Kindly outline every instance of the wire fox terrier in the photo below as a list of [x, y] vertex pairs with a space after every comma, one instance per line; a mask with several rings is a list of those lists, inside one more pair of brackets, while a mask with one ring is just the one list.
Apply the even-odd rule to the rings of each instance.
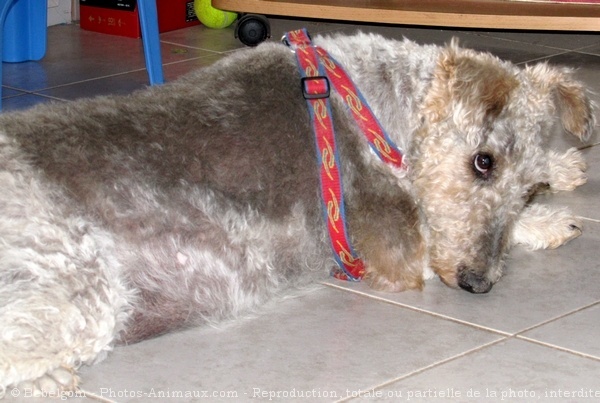
[[[115, 344], [127, 344], [179, 328], [231, 318], [254, 309], [274, 295], [322, 279], [334, 264], [322, 206], [315, 140], [294, 53], [282, 44], [266, 43], [254, 49], [242, 50], [173, 82], [125, 96], [109, 96], [63, 104], [40, 105], [28, 111], [0, 114], [0, 394], [12, 386], [52, 392], [77, 388], [77, 367], [101, 360]], [[436, 275], [447, 285], [478, 293], [488, 292], [500, 277], [509, 247], [520, 243], [531, 249], [555, 248], [582, 234], [580, 220], [566, 209], [534, 204], [531, 196], [541, 188], [567, 192], [586, 182], [586, 164], [576, 148], [560, 153], [547, 148], [556, 115], [567, 132], [585, 141], [595, 125], [592, 104], [570, 70], [542, 64], [520, 68], [489, 55], [461, 48], [454, 42], [444, 47], [419, 45], [361, 33], [351, 36], [318, 37], [314, 40], [346, 69], [390, 137], [405, 155], [402, 170], [382, 163], [372, 151], [337, 92], [330, 95], [344, 195], [346, 223], [353, 247], [365, 264], [364, 281], [377, 290], [394, 291], [423, 288], [424, 279]]]

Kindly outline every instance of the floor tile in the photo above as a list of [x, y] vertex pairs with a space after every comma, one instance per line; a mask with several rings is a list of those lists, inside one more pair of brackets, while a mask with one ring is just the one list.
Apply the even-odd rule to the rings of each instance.
[[51, 97], [72, 101], [83, 97], [87, 98], [96, 96], [107, 95], [126, 95], [132, 92], [149, 86], [149, 79], [145, 69], [135, 71], [85, 80], [64, 85], [55, 86], [49, 89], [39, 90], [36, 93], [45, 95]]
[[591, 360], [523, 341], [513, 339], [480, 350], [434, 368], [390, 384], [380, 390], [381, 398], [363, 400], [376, 401], [388, 400], [419, 402], [443, 401], [448, 402], [497, 402], [501, 401], [518, 402], [551, 402], [578, 402], [599, 400], [600, 396], [600, 385], [597, 378], [600, 373], [600, 361]]
[[226, 52], [244, 47], [244, 45], [234, 37], [234, 25], [224, 29], [213, 29], [200, 25], [164, 33], [160, 35], [161, 42], [181, 46], [181, 45], [192, 48], [206, 50], [213, 52]]
[[592, 54], [593, 55], [600, 56], [600, 44], [597, 43], [597, 44], [580, 48], [578, 51], [580, 53]]
[[34, 106], [38, 104], [51, 102], [52, 101], [57, 101], [57, 100], [46, 96], [42, 96], [38, 94], [25, 94], [21, 95], [3, 99], [2, 102], [2, 111], [6, 112], [11, 111], [23, 110]]
[[[126, 390], [139, 392], [191, 390], [217, 392], [232, 391], [245, 400], [263, 392], [276, 391], [319, 391], [322, 397], [327, 394], [344, 397], [346, 389], [365, 387], [411, 372], [440, 360], [500, 339], [501, 336], [375, 301], [346, 292], [327, 288], [317, 290], [303, 297], [284, 301], [255, 318], [232, 324], [224, 329], [200, 328], [169, 335], [135, 345], [116, 349], [104, 363], [83, 370], [84, 388], [102, 396], [119, 397], [113, 393]], [[329, 398], [317, 398], [310, 401], [333, 401]], [[124, 397], [117, 401], [135, 401]]]
[[600, 361], [600, 340], [598, 337], [598, 323], [600, 323], [600, 300], [597, 304], [547, 324], [523, 333], [522, 336], [528, 338], [583, 354], [594, 357]]
[[[59, 86], [46, 90], [38, 91], [39, 94], [66, 100], [74, 100], [78, 98], [112, 94], [115, 95], [125, 95], [137, 90], [145, 88], [149, 85], [147, 71], [144, 69], [121, 74], [117, 74], [106, 77], [81, 81], [67, 85]], [[164, 76], [166, 82], [172, 81], [185, 74], [195, 69], [206, 66], [213, 63], [222, 56], [216, 54], [205, 57], [187, 60], [180, 62], [168, 64], [163, 67]]]
[[596, 250], [600, 240], [600, 223], [586, 223], [584, 234], [570, 243], [555, 250], [530, 252], [519, 247], [513, 248], [508, 260], [508, 266], [503, 277], [487, 295], [473, 295], [461, 290], [449, 289], [436, 278], [427, 282], [423, 292], [412, 291], [401, 293], [384, 293], [372, 291], [363, 283], [351, 283], [330, 279], [327, 283], [370, 295], [380, 299], [412, 307], [480, 326], [512, 334], [519, 332], [597, 301], [600, 299], [600, 263], [597, 258]]
[[492, 37], [510, 41], [534, 45], [538, 45], [557, 49], [568, 50], [576, 50], [596, 45], [600, 45], [600, 37], [594, 33], [580, 33], [558, 32], [535, 32], [513, 31], [492, 31], [488, 32], [482, 31], [477, 35]]
[[10, 97], [14, 96], [23, 95], [24, 93], [23, 91], [19, 91], [19, 90], [8, 87], [4, 87], [3, 85], [2, 90], [2, 98]]
[[[53, 26], [48, 29], [48, 42], [46, 55], [40, 62], [4, 63], [3, 80], [4, 84], [19, 89], [30, 91], [40, 90], [75, 82], [137, 70], [145, 68], [141, 40], [80, 30], [77, 25], [67, 25]], [[185, 53], [173, 51], [175, 45], [162, 43], [161, 48], [164, 63], [169, 63], [209, 55], [210, 52], [194, 49], [187, 49]]]

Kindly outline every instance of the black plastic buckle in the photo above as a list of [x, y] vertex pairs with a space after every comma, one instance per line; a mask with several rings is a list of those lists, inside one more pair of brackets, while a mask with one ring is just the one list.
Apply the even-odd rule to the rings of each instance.
[[[328, 98], [330, 95], [330, 84], [328, 78], [325, 76], [314, 76], [310, 77], [301, 77], [301, 85], [304, 99], [317, 99]], [[307, 87], [307, 82], [312, 81], [317, 81], [317, 80], [325, 82], [325, 90], [317, 93], [309, 93]]]

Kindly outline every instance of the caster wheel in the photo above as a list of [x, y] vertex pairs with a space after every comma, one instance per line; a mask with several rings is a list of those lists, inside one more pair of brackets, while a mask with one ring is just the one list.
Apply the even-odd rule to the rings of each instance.
[[270, 24], [265, 16], [253, 14], [246, 14], [238, 20], [235, 30], [235, 37], [239, 39], [244, 44], [247, 46], [256, 46], [271, 36], [270, 31]]

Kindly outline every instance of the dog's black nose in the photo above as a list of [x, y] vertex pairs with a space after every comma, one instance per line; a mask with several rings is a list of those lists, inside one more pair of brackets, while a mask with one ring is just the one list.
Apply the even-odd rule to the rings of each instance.
[[493, 287], [493, 283], [481, 276], [475, 274], [467, 270], [466, 270], [459, 273], [458, 280], [458, 285], [463, 289], [472, 293], [479, 294], [486, 293], [490, 291]]

